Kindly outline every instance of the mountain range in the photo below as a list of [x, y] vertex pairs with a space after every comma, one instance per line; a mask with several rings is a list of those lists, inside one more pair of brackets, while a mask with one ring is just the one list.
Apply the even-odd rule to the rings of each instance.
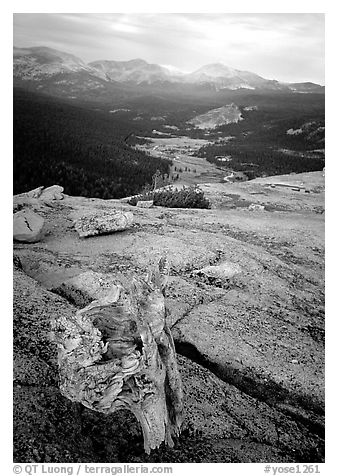
[[29, 48], [14, 48], [13, 70], [14, 78], [14, 85], [24, 86], [43, 91], [48, 83], [48, 88], [70, 96], [85, 92], [98, 93], [112, 86], [116, 89], [153, 86], [165, 88], [169, 86], [188, 88], [201, 87], [208, 88], [216, 92], [224, 90], [240, 90], [275, 91], [295, 93], [324, 93], [324, 87], [311, 82], [293, 83], [287, 83], [266, 79], [254, 73], [231, 68], [221, 63], [208, 64], [191, 73], [182, 73], [177, 70], [160, 65], [149, 63], [142, 59], [135, 59], [127, 61], [119, 61], [103, 60], [86, 63], [76, 56], [50, 48], [41, 46]]

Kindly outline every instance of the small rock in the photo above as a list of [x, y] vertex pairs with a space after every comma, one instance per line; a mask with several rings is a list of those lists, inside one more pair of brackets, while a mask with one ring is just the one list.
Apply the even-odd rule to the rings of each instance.
[[299, 361], [295, 359], [294, 359], [290, 361], [292, 362], [290, 363], [295, 364], [299, 364]]
[[142, 208], [151, 208], [153, 205], [153, 200], [147, 200], [143, 201], [141, 200], [137, 202], [136, 206]]
[[64, 189], [62, 186], [57, 185], [53, 185], [53, 186], [48, 187], [43, 190], [39, 198], [43, 200], [62, 200], [64, 197], [63, 193]]
[[43, 235], [42, 229], [44, 224], [44, 219], [40, 216], [32, 211], [27, 209], [25, 209], [18, 212], [13, 215], [13, 239], [17, 241], [23, 242], [34, 243], [40, 241]]
[[248, 210], [253, 211], [261, 211], [265, 210], [265, 207], [263, 205], [255, 204], [251, 204], [248, 208]]
[[227, 280], [232, 278], [236, 275], [242, 272], [242, 270], [240, 266], [234, 263], [228, 262], [224, 262], [220, 264], [213, 266], [208, 266], [199, 270], [195, 271], [194, 270], [194, 274], [201, 274], [211, 278], [217, 278], [221, 280]]
[[125, 212], [114, 210], [110, 211], [100, 212], [89, 215], [83, 216], [74, 221], [74, 226], [80, 237], [85, 237], [111, 233], [128, 229], [133, 224], [133, 214], [130, 212]]

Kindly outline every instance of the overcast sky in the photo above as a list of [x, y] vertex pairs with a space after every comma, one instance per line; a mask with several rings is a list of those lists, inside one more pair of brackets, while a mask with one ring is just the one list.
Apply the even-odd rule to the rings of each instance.
[[75, 14], [65, 13], [21, 14], [14, 14], [14, 45], [20, 47], [47, 46], [73, 54], [88, 62], [101, 59], [116, 60], [125, 60], [140, 58], [152, 63], [174, 66], [184, 71], [190, 72], [208, 63], [220, 62], [234, 68], [251, 71], [269, 79], [277, 79], [281, 81], [312, 81], [324, 85], [324, 15], [316, 13], [285, 14], [269, 13], [265, 14], [193, 13], [161, 13], [149, 14], [145, 13]]

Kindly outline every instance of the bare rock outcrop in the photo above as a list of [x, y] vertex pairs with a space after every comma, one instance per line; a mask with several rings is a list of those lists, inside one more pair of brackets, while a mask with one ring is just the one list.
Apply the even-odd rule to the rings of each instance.
[[[243, 311], [245, 304], [238, 303], [234, 305], [225, 300], [196, 306], [171, 328], [177, 351], [203, 364], [223, 380], [233, 384], [256, 398], [284, 409], [286, 413], [295, 415], [303, 421], [312, 422], [323, 430], [324, 382], [321, 355], [316, 346], [304, 333], [297, 336], [297, 349], [294, 344], [294, 336], [281, 329], [280, 320], [273, 312], [252, 309], [250, 317]], [[255, 340], [250, 340], [253, 326], [259, 326], [259, 330], [255, 335]], [[269, 315], [272, 322], [268, 327], [264, 319]], [[306, 356], [310, 354], [312, 358], [311, 363]], [[283, 336], [283, 341], [281, 346], [281, 336]]]
[[33, 243], [38, 242], [42, 238], [43, 234], [44, 219], [39, 215], [28, 209], [24, 209], [17, 212], [13, 214], [13, 239], [17, 241], [29, 243]]
[[149, 273], [146, 279], [121, 279], [119, 283], [111, 287], [107, 294], [77, 312], [73, 318], [61, 317], [54, 322], [54, 335], [59, 349], [58, 358], [60, 373], [60, 388], [63, 395], [74, 401], [80, 402], [90, 409], [109, 414], [123, 408], [130, 410], [141, 424], [144, 438], [144, 447], [146, 452], [158, 447], [163, 442], [173, 447], [173, 437], [179, 434], [182, 421], [183, 406], [181, 381], [177, 366], [174, 345], [170, 331], [165, 322], [165, 311], [163, 291], [167, 280], [167, 263], [164, 259], [159, 262], [159, 267]]
[[[216, 204], [211, 210], [173, 209], [163, 212], [158, 208], [140, 209], [118, 201], [65, 196], [63, 201], [46, 201], [21, 195], [14, 198], [15, 210], [29, 208], [45, 218], [47, 239], [37, 243], [15, 243], [14, 294], [14, 417], [15, 431], [14, 448], [16, 462], [143, 462], [280, 462], [324, 461], [324, 346], [325, 342], [324, 311], [324, 218], [316, 209], [324, 205], [324, 191], [300, 195], [282, 187], [271, 189], [264, 182], [272, 182], [270, 178], [231, 185], [231, 195], [223, 184], [206, 184], [205, 189]], [[100, 327], [102, 345], [107, 345], [110, 336], [101, 322], [102, 315], [122, 306], [102, 304], [108, 289], [121, 286], [127, 300], [134, 285], [118, 279], [119, 273], [145, 274], [153, 260], [168, 252], [174, 269], [165, 290], [166, 323], [174, 337], [184, 394], [184, 424], [173, 448], [163, 445], [146, 456], [143, 450], [143, 439], [140, 425], [130, 411], [93, 411], [94, 401], [85, 406], [61, 395], [56, 343], [49, 340], [50, 320], [73, 323], [76, 332], [80, 327], [75, 318], [77, 311], [98, 299], [101, 308], [93, 307], [80, 319]], [[110, 234], [79, 242], [78, 234], [74, 232], [73, 220], [86, 215], [117, 211], [133, 213], [137, 224], [131, 232]], [[150, 307], [151, 292], [141, 286], [143, 303], [137, 309], [141, 314]], [[218, 274], [224, 262], [240, 266], [239, 274]], [[247, 207], [253, 200], [266, 207], [264, 213], [249, 212]], [[108, 349], [93, 366], [99, 370], [107, 368]], [[136, 351], [144, 353], [143, 338], [136, 340]], [[317, 172], [310, 174], [312, 191], [317, 186]], [[125, 381], [115, 403], [127, 387]], [[155, 340], [158, 350], [156, 355], [161, 354], [162, 348]], [[129, 375], [126, 382], [134, 382], [134, 375]], [[78, 331], [83, 340], [87, 331]], [[88, 389], [90, 400], [93, 389]]]
[[283, 413], [241, 392], [235, 387], [219, 379], [208, 370], [186, 358], [178, 355], [177, 360], [183, 384], [185, 416], [182, 435], [172, 448], [163, 446], [149, 455], [141, 454], [142, 438], [136, 420], [130, 412], [123, 411], [108, 415], [92, 411], [61, 396], [58, 386], [57, 350], [55, 344], [49, 339], [50, 317], [73, 319], [76, 309], [64, 299], [45, 289], [19, 269], [14, 269], [14, 307], [13, 311], [14, 343], [14, 398], [13, 405], [14, 427], [14, 461], [30, 463], [71, 463], [75, 461], [100, 463], [109, 461], [139, 463], [157, 463], [161, 461], [182, 462], [261, 462], [266, 461], [295, 462], [300, 460], [318, 461], [323, 443], [314, 435], [309, 435], [302, 426]]
[[46, 188], [44, 186], [40, 186], [24, 194], [26, 197], [36, 199], [45, 200], [49, 201], [50, 200], [61, 200], [65, 197], [63, 193], [64, 189], [62, 186], [58, 185], [53, 185]]
[[101, 212], [83, 216], [80, 217], [74, 221], [74, 226], [80, 237], [85, 237], [111, 233], [128, 229], [133, 224], [133, 216], [132, 212], [124, 212], [116, 210]]

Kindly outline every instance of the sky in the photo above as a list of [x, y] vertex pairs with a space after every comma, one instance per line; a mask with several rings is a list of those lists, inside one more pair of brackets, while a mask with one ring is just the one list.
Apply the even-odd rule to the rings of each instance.
[[15, 13], [14, 18], [14, 45], [19, 47], [46, 46], [76, 55], [86, 62], [105, 59], [122, 61], [137, 58], [141, 58], [149, 62], [177, 68], [185, 72], [191, 72], [206, 64], [219, 62], [236, 69], [251, 71], [269, 79], [290, 82], [310, 81], [324, 85], [324, 13], [255, 13], [251, 14], [209, 13], [57, 13]]

